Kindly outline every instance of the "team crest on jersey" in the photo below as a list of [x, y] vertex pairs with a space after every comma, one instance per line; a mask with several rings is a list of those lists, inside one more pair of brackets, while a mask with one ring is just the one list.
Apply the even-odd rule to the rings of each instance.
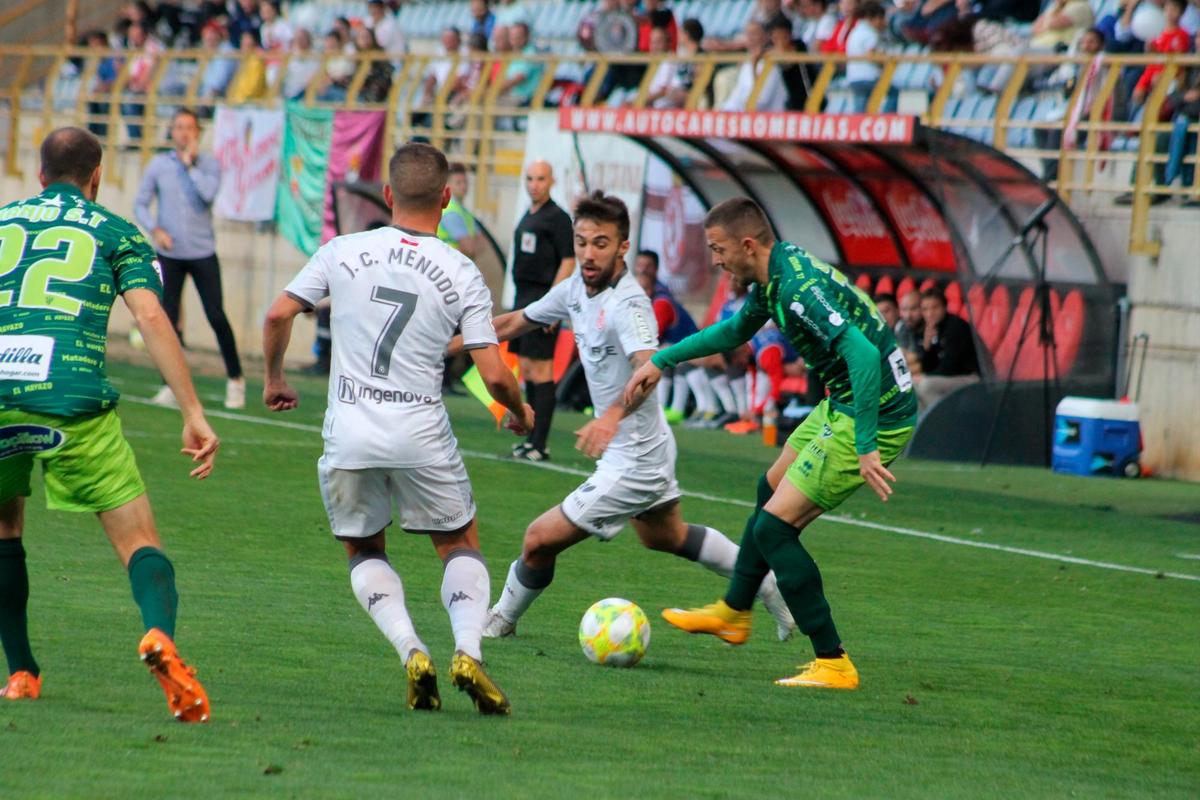
[[605, 326], [606, 313], [606, 309], [601, 309], [597, 318], [596, 323], [596, 327], [598, 331], [603, 331]]

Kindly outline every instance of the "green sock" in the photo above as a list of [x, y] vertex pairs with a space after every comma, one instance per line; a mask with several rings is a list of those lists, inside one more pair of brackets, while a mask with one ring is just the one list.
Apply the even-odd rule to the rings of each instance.
[[157, 628], [174, 639], [178, 595], [175, 589], [173, 567], [165, 555], [156, 548], [143, 546], [130, 557], [128, 570], [133, 596], [141, 612], [146, 629]]
[[754, 533], [756, 542], [775, 573], [779, 588], [800, 630], [812, 640], [814, 650], [820, 658], [839, 652], [841, 641], [833, 621], [829, 606], [824, 595], [822, 581], [818, 567], [799, 540], [799, 530], [764, 509], [758, 513]]
[[21, 538], [0, 540], [0, 639], [7, 661], [10, 674], [25, 670], [37, 676], [41, 673], [31, 651], [27, 626], [27, 606], [29, 594], [29, 585], [25, 551]]
[[757, 489], [756, 506], [747, 521], [739, 547], [739, 552], [725, 597], [725, 603], [735, 610], [748, 610], [752, 607], [759, 588], [770, 569], [754, 536], [754, 528], [759, 513], [773, 493], [765, 474], [760, 477]]

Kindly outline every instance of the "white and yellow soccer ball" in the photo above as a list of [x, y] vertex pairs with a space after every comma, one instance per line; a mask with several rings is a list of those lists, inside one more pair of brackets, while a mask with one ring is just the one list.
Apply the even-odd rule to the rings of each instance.
[[608, 666], [632, 667], [642, 659], [650, 642], [650, 624], [644, 612], [636, 603], [620, 598], [605, 598], [593, 604], [583, 616], [579, 629], [579, 641], [585, 656], [594, 663]]

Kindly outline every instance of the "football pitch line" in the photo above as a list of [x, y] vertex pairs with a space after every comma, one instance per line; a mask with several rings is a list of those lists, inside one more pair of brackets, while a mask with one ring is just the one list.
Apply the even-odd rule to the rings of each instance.
[[[914, 538], [1071, 564], [1115, 571], [1200, 582], [1200, 576], [1088, 559], [1050, 552], [977, 541], [925, 531], [873, 522], [842, 515], [822, 515], [818, 521], [855, 526]], [[205, 410], [206, 416], [311, 433], [321, 433], [321, 426], [218, 410]], [[518, 461], [499, 455], [460, 448], [460, 452], [466, 457], [531, 467], [586, 478], [592, 472], [558, 464]], [[745, 500], [680, 489], [682, 495], [704, 501], [753, 509], [754, 504]], [[125, 395], [123, 401], [162, 409], [147, 399]]]

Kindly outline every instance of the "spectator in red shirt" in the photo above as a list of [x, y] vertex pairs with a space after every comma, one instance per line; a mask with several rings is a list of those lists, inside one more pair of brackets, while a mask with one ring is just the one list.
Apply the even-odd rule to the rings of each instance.
[[827, 53], [845, 53], [847, 39], [857, 21], [858, 0], [839, 0], [838, 6], [840, 18], [830, 38], [820, 43], [820, 52]]
[[[1165, 0], [1163, 9], [1166, 25], [1162, 33], [1148, 45], [1149, 52], [1165, 54], [1172, 53], [1186, 53], [1191, 45], [1188, 33], [1178, 24], [1187, 6], [1186, 0]], [[1146, 97], [1153, 85], [1154, 81], [1163, 70], [1163, 64], [1154, 64], [1147, 66], [1132, 93], [1133, 102], [1139, 105], [1144, 102]]]
[[638, 20], [638, 51], [643, 52], [651, 52], [650, 42], [651, 30], [656, 27], [666, 29], [668, 36], [668, 52], [675, 52], [678, 44], [678, 28], [674, 13], [659, 0], [643, 0], [643, 11]]

